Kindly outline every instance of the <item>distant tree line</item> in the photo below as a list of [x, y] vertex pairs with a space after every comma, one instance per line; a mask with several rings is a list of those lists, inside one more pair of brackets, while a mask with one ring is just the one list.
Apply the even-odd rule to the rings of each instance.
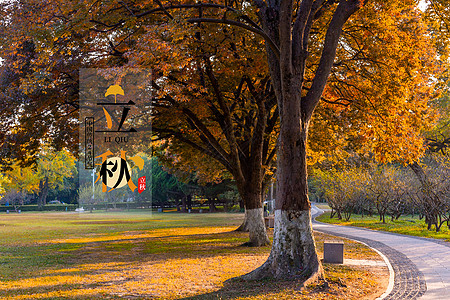
[[426, 158], [421, 168], [423, 174], [420, 178], [411, 168], [399, 165], [371, 165], [364, 167], [350, 167], [340, 170], [331, 170], [325, 171], [315, 170], [310, 182], [312, 194], [315, 199], [325, 199], [332, 210], [331, 217], [337, 217], [338, 219], [349, 220], [352, 214], [358, 213], [363, 216], [378, 214], [381, 222], [386, 223], [386, 217], [390, 217], [392, 221], [406, 214], [413, 215], [418, 214], [420, 219], [424, 219], [429, 231], [434, 228], [438, 232], [444, 224], [450, 228], [450, 156], [435, 154]]
[[[111, 207], [113, 208], [124, 207], [118, 203], [128, 203], [126, 207], [134, 207], [149, 208], [153, 207], [162, 209], [167, 208], [177, 208], [177, 211], [183, 212], [187, 212], [195, 206], [208, 206], [210, 212], [216, 211], [216, 206], [223, 206], [225, 210], [239, 204], [241, 200], [234, 183], [230, 179], [225, 179], [209, 183], [200, 181], [198, 179], [194, 173], [186, 173], [176, 169], [164, 167], [156, 157], [148, 157], [143, 155], [144, 163], [145, 161], [143, 170], [139, 172], [139, 176], [146, 174], [147, 180], [146, 185], [147, 189], [140, 194], [136, 190], [133, 192], [127, 188], [122, 188], [114, 190], [110, 192], [103, 192], [99, 183], [92, 184], [91, 175], [86, 175], [87, 180], [83, 180], [79, 193], [79, 204], [86, 209], [99, 208], [106, 208]], [[132, 173], [132, 181], [137, 183], [138, 173]]]
[[100, 181], [96, 182], [98, 171], [94, 176], [94, 185], [92, 175], [92, 170], [84, 170], [83, 166], [77, 166], [79, 162], [66, 150], [56, 151], [48, 149], [38, 155], [38, 160], [34, 166], [22, 166], [18, 163], [12, 163], [9, 168], [0, 173], [0, 205], [10, 207], [10, 210], [48, 210], [44, 207], [49, 204], [78, 204], [89, 210], [105, 208], [171, 207], [176, 207], [178, 211], [187, 212], [194, 206], [208, 206], [210, 212], [216, 211], [216, 206], [223, 206], [225, 211], [236, 205], [243, 205], [233, 181], [225, 178], [215, 178], [215, 181], [209, 182], [199, 180], [195, 173], [190, 173], [163, 166], [156, 157], [142, 156], [145, 162], [143, 171], [138, 172], [132, 172], [132, 180], [137, 184], [139, 176], [146, 175], [147, 179], [147, 188], [140, 194], [125, 187], [103, 193]]
[[50, 147], [45, 147], [36, 155], [37, 159], [34, 165], [28, 166], [24, 166], [17, 160], [11, 159], [9, 167], [4, 167], [0, 174], [0, 204], [10, 206], [17, 210], [21, 206], [29, 204], [35, 204], [40, 211], [49, 203], [73, 203], [77, 203], [78, 176], [75, 157], [68, 151], [63, 149], [58, 151]]

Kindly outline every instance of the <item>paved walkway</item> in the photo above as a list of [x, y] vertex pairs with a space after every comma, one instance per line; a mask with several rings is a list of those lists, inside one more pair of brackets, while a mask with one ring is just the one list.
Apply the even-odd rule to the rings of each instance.
[[[383, 232], [360, 228], [327, 224], [321, 223], [313, 220], [313, 228], [318, 231], [361, 241], [376, 249], [386, 256], [393, 268], [395, 274], [394, 279], [394, 285], [392, 291], [383, 299], [414, 299], [418, 298], [422, 300], [445, 300], [450, 299], [450, 243], [441, 241], [436, 241], [429, 239]], [[313, 205], [311, 213], [314, 217], [324, 212]]]

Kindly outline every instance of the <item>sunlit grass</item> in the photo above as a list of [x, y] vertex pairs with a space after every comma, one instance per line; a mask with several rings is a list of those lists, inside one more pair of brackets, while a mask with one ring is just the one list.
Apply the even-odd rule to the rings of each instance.
[[[4, 215], [0, 223], [0, 296], [4, 299], [153, 299], [179, 299], [189, 297], [196, 299], [323, 299], [339, 299], [343, 294], [353, 295], [355, 299], [374, 293], [374, 274], [362, 268], [325, 265], [330, 281], [330, 288], [325, 289], [314, 286], [303, 290], [299, 282], [243, 282], [238, 280], [226, 281], [251, 271], [261, 265], [269, 255], [270, 247], [252, 248], [240, 246], [248, 240], [248, 234], [232, 231], [242, 222], [243, 214], [195, 214], [124, 212], [98, 213], [57, 213]], [[381, 259], [373, 251], [355, 242], [346, 241], [346, 258]], [[332, 237], [316, 234], [318, 251], [322, 251], [323, 240]], [[335, 277], [342, 277], [349, 287], [343, 287], [341, 282], [336, 283]]]
[[442, 239], [450, 242], [450, 231], [446, 224], [443, 224], [440, 232], [436, 232], [433, 225], [432, 230], [428, 230], [424, 220], [419, 220], [417, 215], [413, 217], [410, 215], [406, 216], [402, 216], [397, 220], [392, 221], [389, 216], [386, 216], [386, 223], [384, 224], [380, 221], [378, 216], [366, 216], [362, 217], [356, 214], [352, 215], [349, 221], [339, 220], [335, 217], [330, 219], [330, 212], [327, 212], [316, 219], [319, 221], [334, 224], [341, 225], [354, 226], [403, 234], [422, 237]]

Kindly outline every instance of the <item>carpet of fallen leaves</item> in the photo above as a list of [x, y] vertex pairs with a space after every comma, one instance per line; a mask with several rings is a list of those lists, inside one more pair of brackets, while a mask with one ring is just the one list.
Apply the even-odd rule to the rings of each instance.
[[[235, 278], [260, 266], [268, 258], [270, 247], [253, 248], [241, 246], [248, 239], [247, 234], [233, 231], [242, 219], [241, 215], [233, 214], [230, 222], [230, 214], [216, 214], [210, 226], [204, 222], [201, 227], [196, 226], [196, 218], [206, 218], [197, 214], [184, 219], [181, 224], [171, 225], [179, 214], [170, 214], [170, 221], [164, 223], [164, 216], [153, 217], [135, 222], [125, 220], [125, 216], [104, 218], [106, 214], [96, 217], [71, 220], [72, 215], [60, 216], [66, 230], [39, 234], [39, 225], [26, 230], [27, 223], [3, 222], [0, 226], [0, 234], [7, 226], [9, 234], [29, 234], [35, 238], [16, 237], [9, 236], [9, 244], [1, 244], [0, 276], [0, 297], [13, 300], [24, 299], [373, 299], [383, 293], [387, 285], [387, 269], [383, 267], [364, 267], [324, 264], [328, 281], [305, 287], [299, 281], [277, 282], [269, 280], [254, 282], [246, 282]], [[350, 241], [345, 241], [346, 258], [377, 260], [381, 259], [375, 252], [360, 244]], [[328, 235], [316, 234], [318, 250], [321, 256], [323, 240], [334, 239]], [[228, 226], [217, 226], [221, 217]], [[159, 224], [150, 227], [147, 222], [155, 222]], [[71, 231], [75, 226], [77, 230]]]

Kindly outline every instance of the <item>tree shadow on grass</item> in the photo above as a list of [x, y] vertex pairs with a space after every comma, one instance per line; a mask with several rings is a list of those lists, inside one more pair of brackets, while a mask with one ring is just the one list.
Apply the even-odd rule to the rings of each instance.
[[[267, 279], [255, 281], [248, 281], [238, 278], [234, 278], [225, 282], [223, 287], [219, 290], [209, 293], [181, 298], [181, 300], [228, 299], [234, 299], [250, 297], [259, 297], [256, 299], [285, 299], [298, 298], [306, 293], [302, 280], [288, 281], [281, 281], [273, 279]], [[308, 289], [307, 293], [317, 293], [327, 291], [330, 289], [326, 282], [321, 282], [318, 284]]]
[[[266, 252], [270, 249], [265, 247], [255, 249], [241, 246], [243, 242], [248, 238], [246, 233], [232, 231], [228, 232], [206, 234], [176, 235], [160, 237], [153, 237], [122, 239], [101, 241], [69, 243], [65, 242], [55, 244], [49, 243], [26, 245], [19, 247], [3, 247], [1, 251], [3, 256], [2, 263], [9, 264], [21, 273], [29, 275], [23, 277], [45, 276], [51, 272], [52, 275], [72, 275], [74, 271], [66, 272], [67, 268], [77, 268], [82, 265], [89, 264], [101, 264], [107, 266], [112, 263], [117, 264], [129, 264], [136, 265], [149, 262], [154, 263], [162, 262], [169, 259], [192, 258], [208, 258], [220, 256]], [[40, 270], [39, 274], [29, 274], [30, 269]], [[108, 267], [97, 270], [99, 272], [106, 271]], [[63, 269], [59, 273], [57, 269]], [[86, 273], [80, 270], [81, 274]], [[11, 276], [13, 281], [15, 276]]]
[[[204, 234], [182, 235], [176, 235], [161, 237], [152, 237], [124, 240], [116, 240], [87, 243], [80, 245], [79, 249], [72, 251], [71, 256], [77, 260], [81, 257], [86, 257], [87, 261], [90, 257], [98, 255], [102, 262], [143, 262], [148, 261], [157, 262], [168, 258], [191, 257], [212, 257], [220, 255], [254, 253], [265, 252], [269, 249], [268, 247], [254, 248], [242, 247], [243, 243], [248, 239], [248, 234], [244, 233], [231, 231], [231, 232]], [[109, 255], [100, 255], [105, 253]]]

